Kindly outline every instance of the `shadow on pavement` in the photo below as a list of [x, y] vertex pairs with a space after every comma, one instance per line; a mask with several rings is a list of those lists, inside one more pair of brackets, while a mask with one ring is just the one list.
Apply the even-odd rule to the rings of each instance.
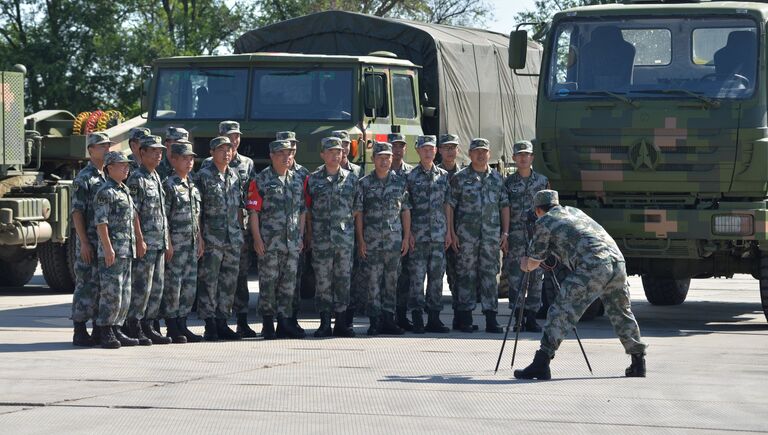
[[409, 383], [432, 384], [474, 385], [507, 385], [546, 382], [566, 381], [583, 380], [587, 381], [591, 380], [614, 379], [624, 378], [622, 376], [593, 376], [560, 378], [556, 378], [548, 381], [528, 380], [520, 380], [512, 378], [503, 378], [504, 375], [499, 375], [500, 379], [480, 378], [475, 378], [467, 376], [456, 376], [433, 375], [429, 376], [386, 376], [378, 382], [394, 382]]

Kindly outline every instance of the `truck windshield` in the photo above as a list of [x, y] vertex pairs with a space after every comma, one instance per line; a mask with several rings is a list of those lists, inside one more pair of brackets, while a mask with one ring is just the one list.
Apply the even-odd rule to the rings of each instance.
[[268, 69], [256, 68], [253, 72], [251, 111], [251, 119], [274, 120], [350, 120], [352, 112], [352, 69], [342, 69], [314, 68], [309, 66], [301, 68], [276, 68]]
[[595, 20], [585, 19], [561, 21], [553, 32], [551, 56], [546, 80], [547, 94], [551, 99], [599, 98], [604, 99], [618, 95], [633, 99], [642, 98], [689, 98], [703, 100], [748, 98], [756, 86], [758, 46], [757, 27], [754, 20], [743, 17], [726, 18], [701, 16], [660, 19], [625, 17]]
[[218, 68], [182, 69], [169, 68], [160, 70], [158, 74], [157, 88], [153, 116], [158, 119], [241, 119], [245, 117], [248, 72], [248, 68]]

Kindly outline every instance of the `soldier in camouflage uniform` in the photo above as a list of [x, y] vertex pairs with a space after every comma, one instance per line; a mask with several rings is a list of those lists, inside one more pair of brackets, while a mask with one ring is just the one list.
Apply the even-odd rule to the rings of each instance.
[[137, 210], [141, 228], [137, 238], [137, 258], [133, 261], [131, 273], [133, 279], [130, 305], [127, 318], [128, 335], [139, 340], [141, 345], [168, 344], [172, 341], [153, 328], [152, 321], [158, 319], [160, 307], [162, 301], [163, 283], [166, 256], [173, 256], [173, 251], [168, 248], [168, 231], [165, 210], [165, 195], [156, 168], [162, 158], [165, 148], [159, 136], [150, 135], [142, 138], [140, 142], [140, 152], [141, 166], [132, 173], [126, 182]]
[[[410, 289], [409, 254], [407, 254], [400, 260], [400, 268], [398, 272], [397, 299], [396, 319], [399, 326], [407, 331], [411, 331], [413, 327], [412, 322], [408, 320], [407, 315], [408, 301], [410, 294]], [[388, 142], [392, 144], [392, 153], [393, 151], [391, 170], [399, 176], [405, 178], [412, 171], [414, 167], [404, 161], [405, 150], [407, 145], [405, 136], [400, 133], [392, 133], [388, 135]]]
[[341, 139], [342, 152], [342, 156], [341, 167], [342, 168], [351, 172], [359, 179], [362, 175], [362, 167], [356, 164], [349, 161], [348, 156], [350, 151], [351, 143], [350, 137], [348, 131], [344, 130], [336, 130], [331, 132], [331, 136]]
[[390, 170], [392, 159], [392, 145], [385, 142], [376, 142], [373, 147], [375, 171], [359, 180], [354, 204], [356, 236], [358, 243], [358, 254], [364, 260], [368, 279], [368, 309], [370, 320], [368, 335], [388, 334], [401, 335], [405, 331], [395, 323], [394, 316], [396, 305], [397, 280], [400, 258], [406, 254], [409, 248], [410, 230], [410, 207], [405, 178]]
[[486, 319], [486, 332], [499, 333], [503, 331], [496, 321], [496, 315], [498, 307], [498, 292], [496, 277], [499, 270], [499, 248], [506, 253], [509, 219], [509, 203], [501, 175], [489, 166], [490, 148], [487, 139], [477, 138], [472, 140], [469, 146], [471, 165], [459, 171], [451, 180], [451, 193], [449, 219], [449, 227], [455, 229], [452, 239], [454, 248], [458, 251], [457, 270], [459, 325], [462, 332], [473, 332], [472, 312], [476, 303], [476, 289], [479, 283], [482, 301], [482, 306]]
[[201, 230], [204, 246], [204, 252], [198, 267], [198, 299], [197, 312], [199, 317], [205, 321], [204, 337], [206, 341], [227, 340], [240, 340], [241, 336], [229, 328], [227, 321], [231, 314], [237, 283], [240, 249], [243, 242], [242, 214], [243, 204], [239, 175], [228, 165], [233, 155], [230, 138], [223, 136], [211, 139], [209, 146], [213, 164], [197, 172], [195, 183], [200, 191], [202, 201]]
[[[244, 242], [241, 248], [237, 287], [232, 310], [237, 314], [237, 332], [244, 338], [254, 338], [258, 335], [248, 324], [248, 310], [250, 296], [248, 286], [248, 274], [251, 263], [251, 253], [253, 245], [250, 233], [244, 221], [243, 226], [243, 234]], [[252, 159], [238, 153], [241, 137], [240, 124], [235, 121], [223, 121], [218, 125], [219, 135], [228, 137], [232, 144], [234, 156], [228, 165], [238, 173], [240, 178], [243, 200], [245, 204], [248, 184], [254, 172], [254, 164]], [[203, 161], [201, 168], [213, 165], [210, 157]]]
[[132, 154], [127, 157], [131, 160], [132, 169], [135, 169], [139, 167], [141, 163], [139, 159], [140, 151], [140, 141], [143, 137], [151, 135], [151, 130], [147, 128], [143, 127], [139, 127], [135, 128], [131, 128], [129, 131], [129, 139], [128, 144]]
[[[289, 140], [277, 140], [270, 143], [270, 153], [271, 165], [257, 174], [249, 185], [247, 208], [249, 212], [249, 222], [259, 263], [259, 311], [263, 318], [262, 336], [266, 339], [283, 338], [304, 338], [305, 334], [296, 328], [292, 318], [299, 254], [303, 247], [303, 236], [305, 224], [305, 206], [303, 192], [304, 179], [290, 168], [296, 148]], [[274, 330], [274, 315], [277, 314], [277, 331]]]
[[[450, 331], [440, 322], [440, 313], [442, 309], [442, 283], [445, 270], [445, 251], [451, 244], [451, 233], [447, 226], [447, 209], [450, 196], [450, 186], [447, 172], [437, 167], [434, 163], [436, 152], [437, 140], [435, 136], [419, 136], [417, 140], [417, 151], [420, 157], [420, 163], [407, 176], [407, 187], [411, 206], [410, 277], [411, 288], [408, 309], [412, 312], [413, 333], [433, 332], [446, 333]], [[427, 277], [426, 306], [428, 313], [428, 321], [425, 329], [423, 321], [423, 313], [425, 306], [424, 282]]]
[[[189, 140], [189, 133], [186, 129], [179, 127], [169, 126], [166, 131], [166, 134], [164, 142], [165, 147], [169, 148], [171, 144], [176, 143], [192, 144]], [[158, 166], [156, 170], [162, 181], [172, 174], [173, 170], [169, 160], [170, 151], [166, 149], [166, 154]]]
[[520, 268], [525, 272], [535, 270], [550, 253], [572, 272], [562, 283], [559, 295], [549, 309], [540, 346], [531, 365], [522, 370], [515, 370], [514, 377], [522, 379], [551, 379], [550, 362], [562, 341], [573, 328], [590, 304], [600, 298], [605, 307], [605, 311], [632, 362], [625, 372], [627, 377], [646, 377], [645, 359], [646, 344], [642, 342], [639, 327], [632, 312], [624, 258], [616, 243], [602, 227], [579, 209], [560, 206], [557, 192], [552, 190], [541, 190], [534, 197], [535, 212], [537, 217], [533, 238], [526, 257], [520, 259]]
[[131, 296], [131, 264], [136, 252], [136, 234], [141, 230], [129, 189], [123, 182], [128, 176], [130, 160], [120, 152], [110, 151], [104, 156], [104, 166], [108, 177], [96, 194], [94, 214], [94, 221], [99, 239], [98, 253], [99, 263], [99, 281], [100, 285], [98, 314], [95, 320], [101, 331], [101, 347], [106, 348], [118, 348], [122, 346], [135, 346], [139, 341], [124, 335], [118, 327], [125, 321]]
[[[532, 232], [532, 223], [529, 214], [533, 204], [534, 193], [550, 188], [547, 177], [532, 170], [533, 157], [533, 145], [528, 141], [519, 141], [513, 145], [513, 159], [516, 165], [516, 172], [506, 177], [504, 185], [509, 196], [510, 208], [510, 229], [508, 239], [508, 251], [503, 260], [503, 272], [506, 276], [510, 308], [514, 310], [516, 317], [523, 298], [523, 292], [520, 287], [522, 283], [523, 274], [519, 267], [519, 259], [524, 256], [528, 241]], [[541, 306], [541, 299], [543, 279], [542, 269], [538, 269], [530, 274], [526, 301], [524, 309], [524, 323], [521, 318], [521, 331], [536, 332], [542, 332], [536, 321], [536, 314]]]
[[193, 166], [195, 154], [190, 144], [173, 143], [171, 147], [171, 156], [170, 161], [175, 172], [164, 181], [163, 186], [165, 194], [165, 210], [168, 221], [169, 235], [169, 247], [173, 252], [173, 256], [165, 263], [162, 312], [169, 335], [176, 342], [178, 337], [182, 336], [189, 342], [199, 342], [204, 339], [187, 328], [187, 319], [195, 299], [197, 287], [198, 259], [203, 256], [204, 244], [200, 231], [201, 198], [199, 190], [189, 176]]
[[[76, 233], [76, 246], [74, 270], [76, 279], [76, 283], [73, 297], [71, 318], [74, 324], [73, 346], [93, 346], [98, 343], [100, 332], [95, 320], [96, 313], [98, 306], [99, 284], [98, 277], [98, 263], [95, 255], [98, 238], [94, 221], [95, 197], [98, 190], [106, 180], [103, 171], [104, 155], [108, 152], [112, 142], [107, 134], [101, 133], [91, 133], [87, 139], [87, 147], [90, 158], [88, 165], [79, 172], [73, 183], [72, 208], [72, 220]], [[87, 332], [86, 323], [89, 319], [93, 320], [94, 329], [91, 337]]]
[[[312, 248], [312, 262], [316, 279], [315, 303], [322, 323], [313, 336], [318, 337], [336, 336], [354, 337], [354, 331], [348, 324], [346, 312], [350, 299], [350, 286], [354, 240], [353, 204], [357, 180], [356, 175], [340, 166], [342, 158], [342, 141], [334, 137], [322, 139], [321, 156], [325, 163], [322, 167], [311, 174], [305, 182], [305, 190], [308, 222], [306, 238]], [[336, 322], [331, 332], [331, 312], [336, 312]]]

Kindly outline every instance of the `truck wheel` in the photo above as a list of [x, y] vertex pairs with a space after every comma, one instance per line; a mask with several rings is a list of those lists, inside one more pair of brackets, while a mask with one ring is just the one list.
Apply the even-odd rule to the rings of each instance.
[[643, 287], [647, 300], [654, 305], [677, 305], [681, 304], [685, 301], [690, 285], [690, 278], [685, 279], [660, 278], [647, 275], [642, 275], [642, 281]]
[[768, 256], [762, 256], [760, 259], [760, 276], [759, 283], [762, 308], [767, 320], [768, 320]]
[[16, 262], [11, 262], [0, 260], [0, 276], [4, 277], [0, 283], [0, 287], [18, 287], [26, 285], [30, 281], [34, 274], [37, 267], [38, 261], [37, 255], [33, 254]]
[[46, 242], [39, 245], [38, 250], [44, 278], [49, 287], [54, 290], [60, 292], [73, 293], [75, 286], [75, 281], [72, 270], [73, 266], [70, 250], [70, 245], [72, 245], [72, 238], [63, 244], [51, 242]]

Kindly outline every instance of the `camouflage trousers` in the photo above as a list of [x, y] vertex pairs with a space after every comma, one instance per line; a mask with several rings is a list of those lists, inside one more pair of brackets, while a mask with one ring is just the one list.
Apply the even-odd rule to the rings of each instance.
[[451, 247], [445, 251], [446, 267], [446, 276], [450, 292], [452, 296], [452, 309], [456, 310], [458, 305], [457, 277], [456, 270], [457, 254]]
[[382, 311], [390, 313], [395, 313], [396, 303], [399, 267], [401, 258], [399, 250], [368, 250], [365, 262], [366, 275], [368, 279], [367, 287], [368, 289], [368, 305], [367, 309], [369, 316], [379, 316]]
[[336, 312], [342, 312], [346, 310], [349, 304], [352, 263], [352, 251], [346, 247], [340, 247], [324, 250], [313, 249], [312, 256], [312, 263], [315, 273], [316, 286], [315, 303], [317, 311], [321, 313]]
[[[410, 281], [411, 287], [407, 310], [412, 311], [417, 309], [431, 311], [442, 311], [442, 285], [446, 267], [445, 256], [445, 242], [426, 242], [424, 243], [416, 243], [414, 250], [410, 253]], [[425, 300], [424, 282], [426, 277], [427, 283]]]
[[560, 291], [553, 304], [549, 308], [541, 342], [541, 350], [553, 357], [563, 340], [572, 330], [587, 308], [598, 298], [603, 302], [606, 314], [613, 326], [614, 330], [628, 354], [644, 353], [647, 346], [641, 339], [639, 327], [632, 312], [626, 271], [624, 262], [607, 262], [585, 269], [575, 269], [561, 284]]
[[483, 311], [491, 311], [496, 312], [498, 308], [498, 289], [496, 278], [500, 268], [499, 247], [496, 243], [483, 243], [461, 240], [457, 261], [457, 268], [458, 300], [457, 309], [463, 311], [471, 311], [475, 309], [477, 291], [479, 287]]
[[357, 253], [357, 243], [355, 243], [353, 250], [353, 261], [351, 277], [350, 292], [350, 303], [349, 308], [353, 310], [361, 311], [367, 306], [368, 288], [368, 279], [366, 273], [365, 262]]
[[198, 265], [198, 280], [197, 284], [198, 294], [197, 314], [200, 319], [206, 319], [213, 318], [226, 319], [230, 317], [236, 289], [239, 264], [240, 245], [227, 244], [216, 246], [206, 245], [201, 259]]
[[248, 285], [248, 275], [251, 263], [253, 248], [253, 239], [250, 230], [243, 231], [244, 239], [244, 243], [241, 247], [238, 274], [237, 285], [234, 298], [233, 307], [233, 312], [238, 313], [248, 313], [250, 296]]
[[99, 277], [100, 285], [98, 313], [96, 319], [97, 326], [107, 326], [122, 325], [125, 321], [130, 303], [131, 297], [131, 269], [132, 259], [117, 257], [111, 267], [107, 267], [103, 258], [99, 258]]
[[[509, 307], [515, 309], [519, 309], [523, 299], [524, 293], [521, 288], [523, 278], [525, 274], [520, 268], [519, 261], [526, 253], [526, 245], [525, 230], [518, 231], [510, 231], [508, 239], [508, 252], [503, 259], [503, 274], [506, 279], [509, 301]], [[543, 271], [540, 267], [530, 274], [525, 305], [524, 310], [538, 311], [542, 305]]]
[[310, 260], [311, 255], [305, 250], [298, 254], [295, 285], [292, 302], [292, 315], [296, 315], [300, 309], [301, 298], [302, 278], [304, 274], [309, 268], [307, 265]]
[[277, 250], [275, 251], [268, 251], [258, 259], [259, 271], [259, 294], [258, 309], [261, 316], [272, 316], [279, 314], [286, 318], [294, 316], [294, 294], [296, 290], [296, 282], [299, 254], [297, 250], [284, 251]]
[[[73, 297], [71, 319], [75, 322], [85, 322], [91, 319], [95, 319], [98, 310], [99, 298], [99, 269], [97, 259], [93, 259], [91, 263], [87, 263], [82, 260], [80, 252], [80, 244], [78, 239], [72, 239], [72, 243], [76, 243], [75, 261], [74, 268], [76, 282]], [[91, 246], [94, 257], [97, 252], [96, 247], [92, 245]]]
[[398, 309], [407, 309], [411, 292], [411, 266], [410, 253], [402, 257], [401, 256], [400, 266], [398, 270], [397, 290], [396, 303]]
[[196, 244], [185, 234], [178, 234], [187, 240], [180, 239], [176, 241], [176, 234], [172, 234], [174, 253], [170, 261], [166, 262], [164, 273], [164, 286], [161, 316], [165, 318], [187, 317], [191, 311], [197, 291], [197, 273], [198, 265]]
[[160, 307], [162, 300], [164, 281], [165, 259], [165, 250], [148, 249], [142, 258], [137, 258], [133, 260], [131, 273], [132, 279], [132, 288], [131, 299], [128, 314], [128, 318], [141, 320], [145, 318], [151, 320], [156, 319], [159, 314]]

